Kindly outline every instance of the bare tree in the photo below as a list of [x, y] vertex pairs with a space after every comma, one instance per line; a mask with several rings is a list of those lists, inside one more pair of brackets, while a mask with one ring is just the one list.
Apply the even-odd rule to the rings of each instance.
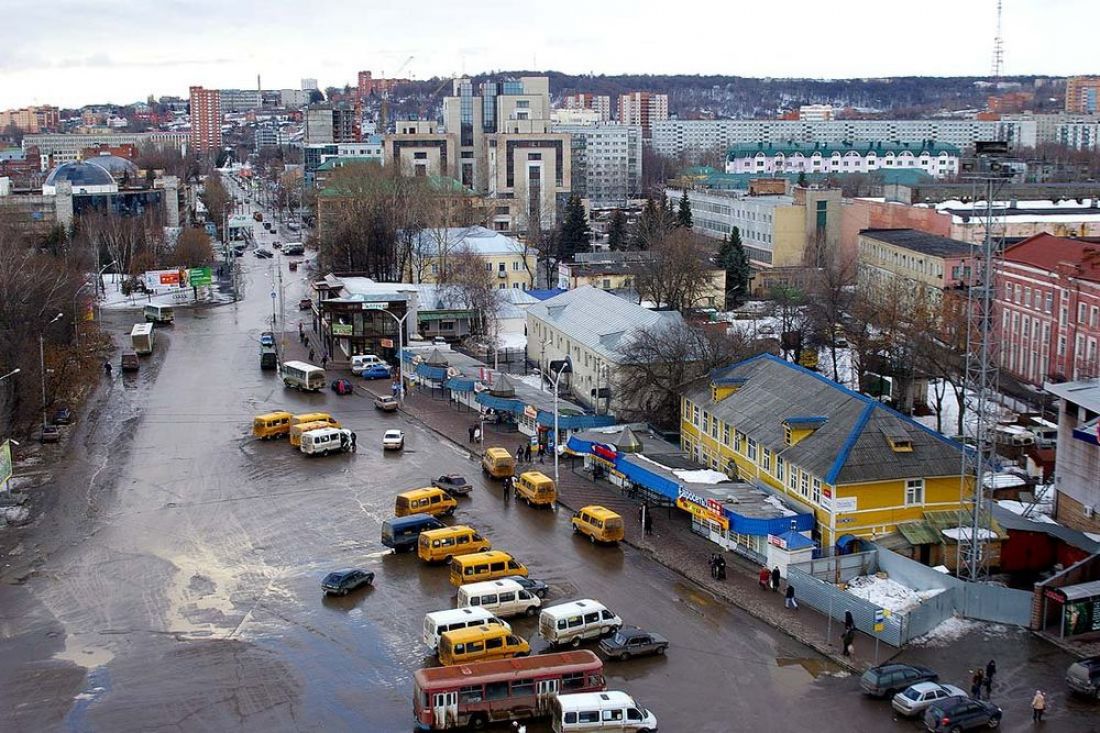
[[715, 267], [711, 261], [712, 251], [702, 238], [687, 229], [682, 228], [673, 230], [651, 244], [644, 256], [640, 257], [632, 269], [634, 285], [640, 299], [652, 301], [658, 309], [678, 310], [682, 312], [697, 305], [703, 293], [713, 288]]
[[685, 385], [719, 367], [727, 366], [748, 357], [759, 350], [747, 337], [736, 332], [697, 327], [676, 319], [665, 326], [637, 331], [620, 350], [621, 362], [613, 380], [615, 393], [619, 404], [618, 417], [626, 421], [637, 420], [646, 421], [663, 428], [673, 428], [678, 425], [680, 409], [679, 394]]
[[822, 267], [815, 270], [810, 289], [810, 297], [808, 301], [808, 311], [814, 333], [819, 336], [821, 343], [829, 349], [832, 368], [832, 378], [838, 382], [843, 381], [839, 373], [838, 352], [838, 344], [842, 341], [844, 328], [843, 322], [848, 315], [854, 293], [856, 265], [854, 258], [849, 257], [832, 258]]
[[214, 256], [210, 238], [204, 230], [196, 228], [187, 228], [180, 233], [176, 241], [173, 251], [168, 259], [167, 264], [191, 268], [205, 266], [213, 260]]
[[151, 211], [142, 216], [125, 217], [102, 211], [92, 211], [80, 215], [74, 222], [74, 231], [76, 239], [96, 254], [96, 262], [113, 262], [115, 271], [131, 274], [138, 274], [153, 265], [159, 264], [163, 239], [163, 221], [160, 211]]
[[495, 336], [497, 317], [500, 303], [492, 271], [486, 267], [486, 261], [465, 247], [459, 247], [451, 252], [448, 262], [448, 275], [444, 289], [448, 301], [459, 305], [465, 309], [474, 311], [475, 317], [472, 329], [475, 334], [491, 336]]
[[223, 241], [227, 240], [227, 234], [224, 230], [226, 218], [231, 206], [231, 198], [221, 181], [220, 176], [217, 172], [212, 172], [205, 177], [201, 197], [208, 213], [209, 220], [217, 226]]

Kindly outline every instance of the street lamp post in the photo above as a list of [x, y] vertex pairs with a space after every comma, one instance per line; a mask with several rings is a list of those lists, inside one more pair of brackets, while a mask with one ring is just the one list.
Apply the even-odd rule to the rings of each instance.
[[[81, 319], [80, 315], [76, 313], [76, 298], [88, 287], [89, 283], [85, 282], [82, 286], [80, 286], [74, 294], [73, 300], [74, 322], [74, 335], [77, 346], [79, 346], [79, 323]], [[117, 264], [117, 259], [98, 269], [94, 283], [97, 305], [98, 307], [100, 288], [102, 281], [102, 276], [105, 270]]]
[[404, 325], [405, 321], [412, 311], [408, 311], [401, 317], [386, 309], [381, 309], [381, 312], [385, 313], [396, 321], [398, 328], [398, 354], [399, 378], [398, 401], [403, 403], [405, 389], [404, 376], [404, 361], [403, 357], [404, 341]]
[[555, 486], [559, 486], [559, 442], [560, 438], [559, 429], [559, 389], [560, 379], [563, 373], [572, 372], [570, 359], [559, 360], [549, 362], [549, 368], [554, 389], [554, 439], [553, 443], [554, 459], [554, 478]]
[[[47, 404], [46, 399], [46, 372], [44, 360], [44, 328], [40, 333], [40, 357], [41, 379], [42, 407], [42, 427], [45, 428], [47, 424], [46, 417]], [[56, 322], [63, 317], [63, 313], [58, 313], [53, 319], [46, 324], [46, 328]]]

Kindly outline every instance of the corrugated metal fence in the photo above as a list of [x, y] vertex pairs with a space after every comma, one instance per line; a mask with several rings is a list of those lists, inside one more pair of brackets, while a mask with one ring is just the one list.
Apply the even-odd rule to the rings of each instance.
[[841, 590], [835, 585], [818, 579], [804, 571], [799, 566], [791, 565], [788, 569], [788, 582], [794, 586], [796, 599], [832, 617], [840, 622], [835, 631], [837, 638], [841, 634], [845, 611], [851, 611], [857, 629], [873, 636], [877, 636], [885, 643], [899, 648], [908, 639], [905, 635], [905, 623], [902, 617], [893, 615], [885, 619], [883, 632], [875, 634], [874, 627], [875, 612], [879, 610], [877, 606], [863, 599]]

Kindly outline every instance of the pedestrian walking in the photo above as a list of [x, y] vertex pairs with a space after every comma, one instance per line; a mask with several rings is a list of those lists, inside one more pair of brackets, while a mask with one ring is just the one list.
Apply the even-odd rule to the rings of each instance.
[[351, 448], [352, 452], [357, 452], [357, 435], [353, 430], [350, 435], [351, 441]]
[[719, 554], [717, 557], [717, 580], [721, 581], [725, 580], [726, 576], [726, 562], [723, 556]]
[[993, 680], [997, 670], [995, 660], [990, 659], [985, 668], [984, 684], [986, 691], [986, 697], [988, 700], [991, 696], [991, 691]]
[[1046, 701], [1044, 693], [1037, 689], [1032, 700], [1031, 705], [1033, 712], [1033, 722], [1041, 722], [1046, 708]]
[[516, 460], [517, 464], [523, 462], [524, 450], [524, 446], [520, 445], [516, 451]]
[[777, 592], [779, 588], [780, 584], [781, 574], [780, 570], [778, 566], [775, 566], [771, 572], [771, 588], [773, 592]]
[[323, 355], [321, 361], [322, 369], [326, 369], [327, 367], [328, 358], [327, 355]]
[[981, 699], [981, 692], [984, 676], [982, 668], [977, 668], [979, 669], [973, 670], [970, 693], [972, 698], [979, 700]]
[[758, 575], [759, 585], [761, 590], [767, 590], [771, 576], [771, 572], [766, 565], [761, 567]]
[[105, 373], [108, 378], [111, 377], [113, 368], [109, 360], [104, 362], [104, 367]]
[[846, 610], [845, 613], [844, 624], [844, 628], [846, 632], [850, 630], [854, 630], [854, 618], [852, 613], [850, 610]]
[[545, 449], [544, 445], [540, 443], [538, 446], [537, 451], [538, 463], [543, 464], [544, 462], [544, 457]]
[[304, 336], [303, 338], [304, 346], [308, 349], [310, 345], [308, 336]]
[[652, 535], [653, 531], [653, 525], [652, 514], [650, 511], [646, 511], [644, 521], [644, 532], [646, 536]]
[[842, 652], [843, 656], [851, 656], [853, 650], [855, 633], [854, 628], [850, 627], [846, 628], [842, 636], [842, 645], [843, 647]]
[[300, 342], [303, 342], [305, 337], [304, 334], [304, 330], [302, 322], [299, 322], [298, 327], [299, 334], [299, 338]]
[[474, 443], [474, 434], [477, 424], [468, 426], [468, 443]]
[[785, 605], [787, 609], [797, 610], [798, 606], [795, 596], [795, 590], [793, 585], [789, 584], [788, 585], [785, 592]]
[[717, 576], [717, 555], [712, 553], [709, 560], [710, 575], [714, 580]]
[[503, 503], [508, 504], [510, 500], [510, 496], [514, 488], [514, 477], [510, 476], [505, 478], [503, 488]]
[[480, 427], [476, 427], [474, 433], [474, 438], [475, 442], [479, 442], [481, 441], [481, 437], [482, 435]]
[[532, 457], [532, 451], [530, 443], [527, 443], [524, 447], [524, 459], [526, 463], [531, 463]]
[[308, 360], [313, 363], [315, 356], [314, 350], [310, 347], [308, 354]]

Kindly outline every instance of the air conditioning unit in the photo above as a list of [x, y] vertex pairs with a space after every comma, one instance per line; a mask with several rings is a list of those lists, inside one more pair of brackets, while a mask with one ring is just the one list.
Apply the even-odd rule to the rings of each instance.
[[1083, 506], [1083, 511], [1084, 517], [1090, 519], [1094, 517], [1095, 507], [1086, 505], [1087, 506]]

